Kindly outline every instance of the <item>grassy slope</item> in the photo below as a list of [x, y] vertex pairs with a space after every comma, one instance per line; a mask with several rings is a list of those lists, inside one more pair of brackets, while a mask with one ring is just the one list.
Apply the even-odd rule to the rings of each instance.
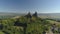
[[[32, 21], [30, 21], [30, 19], [26, 19], [25, 17], [20, 17], [21, 22], [26, 22], [27, 23], [27, 29], [26, 32], [27, 34], [30, 33], [30, 34], [42, 34], [42, 33], [45, 30], [45, 28], [49, 28], [49, 23], [52, 24], [56, 23], [57, 25], [60, 25], [60, 23], [52, 20], [43, 20], [42, 22], [40, 18], [38, 18], [36, 19], [36, 18], [32, 18], [33, 22]], [[19, 27], [17, 26], [16, 27], [12, 25], [12, 22], [11, 25], [10, 25], [9, 28], [10, 26], [13, 26], [10, 31], [12, 31], [11, 33], [13, 33], [13, 31], [16, 31], [16, 34], [22, 34], [23, 32], [20, 31]], [[7, 22], [5, 21], [5, 22], [3, 21], [3, 25], [5, 25], [6, 24], [8, 26], [8, 23], [14, 20], [10, 20], [9, 18], [7, 21], [9, 21], [9, 22]], [[46, 24], [47, 26], [43, 25]], [[8, 28], [6, 30], [8, 30]], [[14, 18], [15, 21], [15, 18]], [[48, 24], [47, 21], [48, 21]], [[9, 32], [9, 31], [6, 31]], [[31, 23], [29, 24], [29, 23]], [[22, 29], [22, 28], [20, 27]], [[15, 28], [17, 28], [15, 29]], [[15, 27], [15, 28], [14, 28]]]

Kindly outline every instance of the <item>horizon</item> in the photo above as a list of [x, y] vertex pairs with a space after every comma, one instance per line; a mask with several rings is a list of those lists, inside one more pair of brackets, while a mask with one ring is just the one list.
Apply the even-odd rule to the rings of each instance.
[[[14, 13], [10, 12], [0, 12], [0, 14], [6, 13], [7, 14], [28, 14], [29, 12], [25, 13], [16, 13], [12, 12]], [[38, 13], [37, 11], [37, 14], [60, 14], [60, 13]], [[36, 12], [32, 13], [30, 12], [32, 14], [34, 14]]]

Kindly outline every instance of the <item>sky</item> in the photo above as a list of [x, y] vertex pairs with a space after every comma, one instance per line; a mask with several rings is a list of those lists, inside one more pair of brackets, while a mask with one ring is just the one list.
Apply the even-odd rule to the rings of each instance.
[[37, 11], [39, 13], [60, 13], [60, 0], [0, 0], [0, 12], [4, 12], [15, 13], [25, 13], [29, 12], [33, 13]]

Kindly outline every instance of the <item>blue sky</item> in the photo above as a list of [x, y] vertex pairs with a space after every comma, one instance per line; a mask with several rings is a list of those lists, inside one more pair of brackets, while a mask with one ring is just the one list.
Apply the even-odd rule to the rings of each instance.
[[19, 13], [24, 13], [31, 12], [32, 13], [36, 11], [39, 13], [60, 13], [60, 0], [0, 0], [0, 12], [6, 12]]

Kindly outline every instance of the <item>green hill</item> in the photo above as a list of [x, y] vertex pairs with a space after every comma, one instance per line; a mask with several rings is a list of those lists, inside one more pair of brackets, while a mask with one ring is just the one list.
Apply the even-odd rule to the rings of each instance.
[[[29, 13], [28, 15], [17, 17], [19, 18], [16, 18], [12, 19], [14, 18], [9, 18], [0, 20], [0, 32], [3, 34], [44, 34], [45, 32], [49, 32], [51, 28], [53, 25], [54, 24], [56, 24], [56, 27], [60, 28], [60, 23], [56, 21], [53, 20], [43, 19], [34, 14], [34, 17], [32, 14], [32, 17]], [[55, 33], [60, 32], [58, 30], [56, 31], [54, 30]], [[30, 16], [29, 17], [29, 15], [30, 15]]]

